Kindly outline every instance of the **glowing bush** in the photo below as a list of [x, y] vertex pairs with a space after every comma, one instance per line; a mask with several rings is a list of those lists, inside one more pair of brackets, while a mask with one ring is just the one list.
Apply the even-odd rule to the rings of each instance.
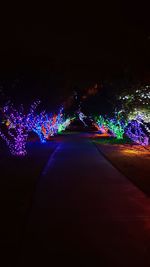
[[94, 125], [98, 130], [99, 131], [103, 134], [107, 134], [109, 129], [108, 129], [106, 121], [103, 116], [99, 115], [101, 116], [98, 116], [96, 119], [96, 123], [95, 121]]
[[131, 122], [130, 120], [126, 128], [126, 135], [134, 142], [138, 144], [143, 145], [145, 146], [149, 144], [149, 138], [145, 133], [142, 128], [142, 123], [140, 121], [136, 120], [132, 120]]
[[123, 139], [124, 132], [125, 126], [126, 128], [126, 123], [122, 120], [116, 118], [108, 119], [109, 118], [105, 119], [104, 118], [103, 116], [99, 116], [96, 121], [97, 127], [98, 125], [98, 130], [102, 133], [108, 133], [108, 131], [112, 133], [110, 134], [118, 139]]

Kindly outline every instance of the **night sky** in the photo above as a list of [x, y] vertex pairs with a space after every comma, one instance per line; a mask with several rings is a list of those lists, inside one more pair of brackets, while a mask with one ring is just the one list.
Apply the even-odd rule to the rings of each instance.
[[22, 90], [21, 85], [11, 88], [12, 94], [18, 94], [23, 97], [32, 93], [33, 96], [44, 94], [53, 100], [57, 97], [59, 101], [75, 87], [80, 87], [86, 84], [99, 81], [132, 77], [142, 79], [148, 79], [150, 76], [150, 24], [149, 7], [143, 4], [141, 5], [118, 1], [111, 4], [107, 3], [97, 7], [84, 5], [68, 7], [60, 4], [54, 7], [44, 8], [39, 8], [37, 13], [35, 9], [27, 8], [29, 15], [23, 8], [22, 13], [16, 10], [1, 23], [1, 31], [0, 54], [1, 58], [0, 71], [0, 78], [11, 79], [18, 76], [23, 78]]

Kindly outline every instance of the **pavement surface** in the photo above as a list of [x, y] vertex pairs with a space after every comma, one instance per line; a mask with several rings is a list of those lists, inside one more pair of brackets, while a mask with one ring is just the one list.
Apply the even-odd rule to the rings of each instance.
[[105, 266], [150, 266], [150, 200], [136, 187], [107, 161], [93, 143], [83, 134], [73, 134], [64, 137], [50, 158], [37, 185], [31, 210], [26, 229], [25, 228], [23, 239], [20, 245], [19, 260], [18, 266]]

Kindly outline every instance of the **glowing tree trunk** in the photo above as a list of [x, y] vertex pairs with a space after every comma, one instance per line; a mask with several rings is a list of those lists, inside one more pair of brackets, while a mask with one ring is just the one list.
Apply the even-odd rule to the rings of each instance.
[[38, 104], [38, 102], [33, 102], [35, 103], [31, 106], [30, 111], [27, 115], [23, 112], [23, 107], [21, 106], [19, 111], [15, 109], [12, 105], [8, 105], [4, 107], [3, 112], [3, 114], [5, 122], [5, 132], [7, 133], [3, 133], [1, 129], [0, 134], [2, 138], [6, 143], [7, 144], [12, 155], [19, 156], [25, 156], [27, 152], [26, 149], [26, 145], [28, 136], [28, 132], [30, 132], [31, 131], [33, 126], [30, 119], [32, 117], [34, 117], [34, 112]]
[[10, 140], [10, 148], [11, 154], [19, 156], [25, 156], [27, 153], [26, 149], [26, 145], [28, 137], [28, 134], [26, 133], [25, 132], [24, 126], [22, 125], [18, 125], [17, 127], [14, 135], [11, 135], [13, 139], [12, 142]]

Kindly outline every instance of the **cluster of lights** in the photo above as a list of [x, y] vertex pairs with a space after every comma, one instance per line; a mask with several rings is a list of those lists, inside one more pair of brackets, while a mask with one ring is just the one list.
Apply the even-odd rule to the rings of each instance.
[[106, 133], [105, 134], [109, 132], [107, 131], [110, 131], [112, 136], [116, 137], [118, 139], [123, 139], [124, 131], [125, 131], [126, 123], [119, 119], [115, 118], [107, 119], [109, 118], [105, 119], [104, 118], [103, 116], [99, 116], [96, 121], [97, 126], [98, 124], [98, 129], [102, 134]]
[[[41, 101], [35, 101], [31, 106], [28, 113], [26, 113], [21, 105], [19, 109], [15, 109], [9, 102], [2, 110], [3, 119], [2, 123], [4, 124], [0, 131], [0, 136], [6, 143], [12, 155], [23, 156], [27, 153], [26, 149], [26, 145], [28, 137], [29, 132], [33, 131], [38, 135], [41, 142], [45, 143], [50, 137], [62, 132], [68, 127], [74, 118], [65, 118], [63, 111], [63, 108], [60, 108], [59, 112], [54, 114], [48, 114], [44, 111], [37, 113], [37, 108]], [[114, 118], [110, 118], [99, 116], [94, 120], [93, 124], [97, 127], [98, 131], [102, 134], [110, 135], [119, 139], [123, 139], [124, 133], [135, 143], [140, 144], [145, 146], [149, 144], [150, 130], [150, 86], [144, 86], [137, 89], [131, 94], [124, 94], [118, 98], [123, 102], [122, 107], [123, 109], [116, 113]], [[79, 109], [77, 113], [78, 118], [82, 122], [85, 127], [87, 127], [86, 120], [87, 116]]]
[[87, 127], [87, 125], [85, 121], [85, 120], [87, 117], [83, 112], [79, 111], [77, 113], [80, 121], [84, 124], [85, 127]]
[[111, 119], [106, 120], [106, 123], [108, 128], [117, 139], [123, 139], [124, 134], [126, 125], [126, 123], [120, 120], [118, 120], [115, 118]]
[[131, 112], [129, 113], [128, 118], [129, 120], [133, 120], [139, 118], [146, 123], [150, 123], [150, 109], [136, 109], [136, 108]]
[[96, 123], [93, 123], [96, 128], [97, 128], [100, 133], [104, 134], [108, 134], [109, 129], [108, 128], [106, 124], [106, 121], [103, 116], [100, 115], [100, 116], [96, 118]]
[[[5, 141], [12, 155], [19, 156], [25, 156], [27, 152], [26, 149], [26, 145], [28, 137], [29, 132], [34, 131], [39, 137], [41, 142], [44, 144], [49, 137], [54, 135], [63, 131], [68, 127], [71, 122], [70, 118], [65, 119], [63, 113], [63, 109], [62, 107], [58, 113], [59, 114], [49, 115], [44, 111], [38, 114], [35, 112], [37, 108], [41, 101], [35, 101], [31, 106], [29, 111], [26, 115], [22, 106], [18, 110], [14, 108], [11, 104], [6, 105], [3, 109], [3, 127], [1, 127], [0, 134], [1, 138]], [[1, 129], [5, 128], [4, 131]]]
[[41, 143], [45, 143], [46, 141], [46, 132], [43, 130], [45, 130], [44, 125], [46, 123], [47, 119], [47, 114], [46, 116], [45, 112], [41, 112], [41, 113], [32, 118], [30, 118], [29, 122], [28, 120], [29, 126], [30, 128], [31, 126], [32, 131], [36, 133], [38, 136], [41, 142]]
[[130, 129], [127, 133], [133, 141], [142, 144], [147, 145], [149, 144], [150, 128], [150, 111], [149, 107], [147, 110], [146, 108], [140, 109], [141, 108], [137, 109], [136, 108], [131, 112], [129, 113], [128, 118], [130, 122]]
[[28, 117], [30, 114], [30, 113], [26, 115], [23, 110], [23, 109], [22, 105], [19, 110], [17, 110], [12, 106], [14, 105], [8, 105], [3, 108], [4, 120], [5, 118], [6, 122], [5, 124], [7, 131], [7, 133], [5, 134], [1, 132], [0, 134], [1, 136], [6, 142], [12, 155], [21, 156], [27, 155], [26, 154], [26, 144], [28, 136], [28, 132], [29, 132], [27, 125]]
[[66, 127], [67, 129], [71, 123], [75, 118], [69, 118], [65, 119], [60, 125], [59, 123], [58, 129], [58, 133], [60, 133], [64, 131], [65, 131]]
[[132, 120], [125, 121], [121, 119], [117, 119], [116, 117], [112, 119], [104, 119], [104, 117], [100, 116], [96, 119], [96, 121], [97, 129], [103, 133], [102, 129], [107, 129], [112, 133], [110, 134], [118, 139], [123, 139], [124, 134], [130, 138], [134, 143], [140, 144], [145, 146], [149, 144], [150, 127], [149, 123], [145, 123], [143, 119], [144, 119], [143, 116], [138, 115]]
[[145, 133], [142, 128], [142, 123], [141, 125], [140, 121], [136, 120], [133, 120], [129, 122], [127, 127], [126, 128], [126, 135], [134, 142], [141, 145], [147, 146], [149, 143], [149, 138]]
[[134, 92], [130, 94], [124, 94], [120, 96], [119, 95], [119, 100], [121, 100], [125, 103], [122, 104], [129, 104], [135, 102], [138, 106], [138, 104], [142, 106], [147, 105], [147, 106], [150, 105], [150, 86], [148, 85], [141, 87], [138, 89], [134, 89]]
[[145, 85], [147, 86], [140, 86], [137, 88], [132, 88], [132, 93], [128, 94], [122, 94], [119, 98], [122, 104], [122, 113], [128, 122], [125, 133], [133, 142], [143, 145], [148, 145], [149, 143], [150, 131], [150, 85]]
[[68, 117], [68, 119], [65, 119], [63, 114], [63, 110], [62, 107], [58, 113], [59, 114], [50, 114], [50, 115], [43, 113], [45, 114], [40, 114], [37, 119], [35, 125], [34, 129], [33, 130], [39, 135], [41, 142], [46, 142], [46, 140], [50, 138], [50, 137], [55, 135], [65, 130], [69, 125], [71, 121]]
[[71, 119], [69, 118], [65, 119], [64, 115], [63, 114], [63, 108], [61, 108], [58, 113], [59, 114], [50, 114], [50, 115], [44, 112], [42, 112], [38, 115], [34, 116], [31, 116], [29, 120], [29, 124], [34, 132], [39, 136], [41, 142], [44, 143], [50, 138], [50, 137], [62, 132], [63, 131], [68, 127], [71, 122]]

